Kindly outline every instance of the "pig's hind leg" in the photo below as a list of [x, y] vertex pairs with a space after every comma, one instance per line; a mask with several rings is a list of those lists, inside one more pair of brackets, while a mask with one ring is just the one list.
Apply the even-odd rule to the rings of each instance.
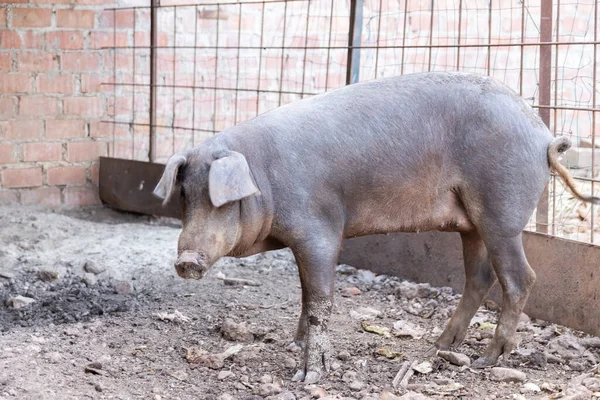
[[468, 232], [462, 232], [461, 236], [463, 248], [463, 254], [465, 266], [465, 275], [466, 279], [463, 294], [458, 306], [444, 331], [437, 340], [434, 346], [428, 353], [431, 354], [438, 350], [446, 350], [458, 347], [464, 339], [471, 320], [475, 314], [483, 299], [495, 281], [495, 277], [487, 250], [483, 240], [476, 230]]
[[478, 368], [494, 365], [501, 354], [507, 357], [516, 344], [516, 330], [519, 319], [536, 277], [525, 256], [522, 240], [522, 234], [520, 233], [512, 237], [508, 237], [497, 235], [489, 235], [485, 240], [490, 253], [491, 261], [501, 286], [503, 294], [503, 300], [502, 309], [493, 340], [480, 358], [473, 363], [473, 367]]

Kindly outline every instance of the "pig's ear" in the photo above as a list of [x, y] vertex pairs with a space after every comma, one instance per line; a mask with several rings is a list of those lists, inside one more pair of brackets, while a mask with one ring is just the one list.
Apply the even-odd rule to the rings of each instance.
[[232, 151], [226, 157], [220, 158], [212, 162], [209, 173], [209, 193], [212, 204], [217, 208], [227, 203], [239, 200], [258, 192], [258, 189], [253, 181], [248, 164], [245, 158], [242, 154]]
[[187, 160], [184, 154], [173, 154], [168, 161], [166, 165], [162, 176], [159, 182], [153, 192], [154, 195], [162, 199], [163, 199], [163, 207], [167, 204], [171, 198], [177, 186], [177, 181], [176, 183], [179, 168], [186, 163]]

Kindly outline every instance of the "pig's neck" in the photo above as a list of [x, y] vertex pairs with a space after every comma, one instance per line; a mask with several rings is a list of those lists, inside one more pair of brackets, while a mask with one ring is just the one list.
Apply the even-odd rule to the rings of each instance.
[[[249, 161], [251, 173], [260, 193], [259, 195], [253, 195], [241, 200], [240, 205], [240, 231], [238, 235], [237, 246], [227, 255], [237, 257], [243, 257], [270, 250], [286, 247], [278, 241], [270, 236], [271, 232], [274, 215], [274, 209], [270, 186], [267, 179], [262, 172], [266, 170], [264, 165], [256, 165], [262, 162], [253, 158]], [[229, 145], [229, 149], [245, 154], [245, 150], [237, 146]]]

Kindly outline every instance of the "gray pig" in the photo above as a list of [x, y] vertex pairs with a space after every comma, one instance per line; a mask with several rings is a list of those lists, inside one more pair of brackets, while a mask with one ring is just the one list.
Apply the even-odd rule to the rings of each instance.
[[214, 262], [224, 256], [242, 257], [289, 246], [297, 261], [302, 290], [302, 309], [295, 341], [304, 348], [304, 362], [294, 379], [314, 383], [328, 370], [332, 348], [326, 331], [333, 302], [335, 268], [342, 239], [362, 235], [433, 230], [459, 232], [462, 239], [466, 278], [464, 293], [455, 312], [433, 349], [451, 349], [463, 342], [470, 320], [497, 277], [503, 290], [502, 310], [494, 338], [482, 356], [473, 362], [474, 367], [492, 366], [503, 353], [506, 357], [515, 344], [517, 322], [536, 277], [525, 256], [522, 243], [522, 232], [548, 182], [550, 170], [557, 172], [577, 199], [597, 203], [600, 199], [579, 194], [568, 171], [558, 162], [558, 155], [571, 147], [568, 138], [554, 138], [535, 112], [515, 92], [489, 77], [471, 74], [442, 72], [413, 74], [356, 84], [286, 105], [228, 129], [190, 150], [171, 156], [154, 193], [167, 203], [179, 186], [181, 195], [183, 227], [179, 238], [176, 271], [183, 278], [200, 279]]

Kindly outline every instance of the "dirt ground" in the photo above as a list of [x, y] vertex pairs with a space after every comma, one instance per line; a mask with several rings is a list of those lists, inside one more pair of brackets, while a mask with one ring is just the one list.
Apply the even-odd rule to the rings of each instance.
[[[529, 399], [548, 398], [587, 399], [600, 397], [600, 339], [549, 323], [523, 317], [518, 333], [522, 343], [509, 359], [499, 363], [511, 370], [475, 370], [435, 357], [424, 357], [461, 297], [448, 288], [434, 288], [339, 265], [335, 304], [329, 332], [335, 349], [331, 373], [316, 386], [291, 382], [301, 358], [297, 348], [291, 345], [300, 311], [300, 288], [295, 264], [289, 251], [274, 252], [243, 259], [222, 259], [201, 282], [178, 279], [172, 267], [179, 228], [176, 221], [124, 214], [101, 208], [58, 213], [36, 209], [0, 207], [0, 399], [274, 399], [285, 400], [318, 398], [341, 399], [395, 399], [450, 398], [473, 399]], [[466, 341], [457, 351], [475, 359], [489, 342], [497, 317], [497, 307], [489, 302], [475, 316]], [[394, 379], [403, 366], [410, 372], [395, 386]], [[243, 285], [229, 285], [225, 277], [249, 280]]]

